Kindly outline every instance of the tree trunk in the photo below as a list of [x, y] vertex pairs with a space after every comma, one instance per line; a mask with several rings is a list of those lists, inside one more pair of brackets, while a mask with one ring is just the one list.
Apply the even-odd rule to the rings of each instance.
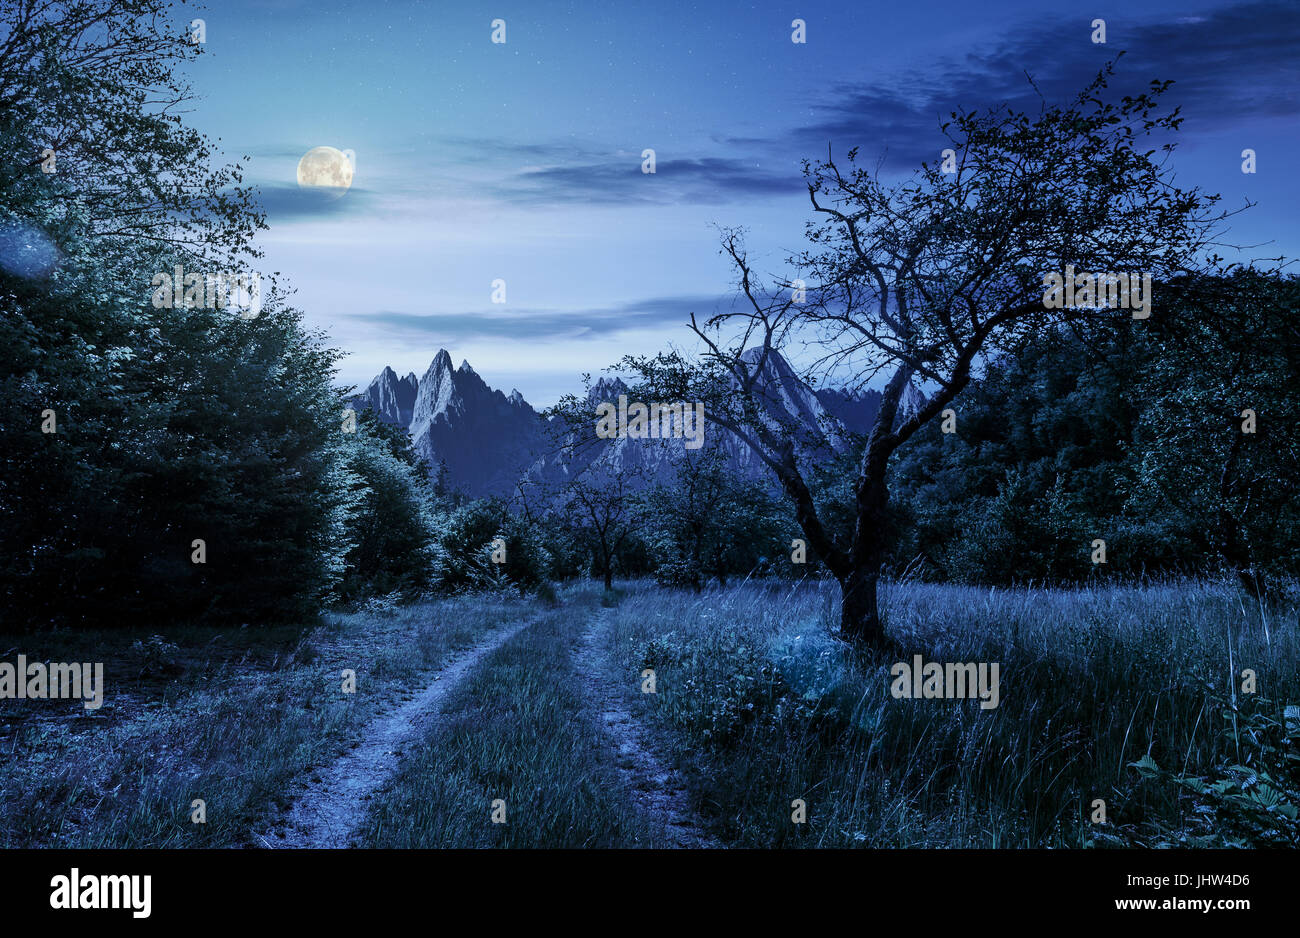
[[1264, 577], [1252, 564], [1251, 552], [1247, 549], [1238, 519], [1232, 513], [1230, 505], [1236, 479], [1236, 472], [1244, 436], [1237, 432], [1234, 437], [1220, 477], [1218, 517], [1221, 556], [1246, 591], [1257, 599], [1263, 599], [1267, 591]]
[[612, 565], [606, 565], [603, 572], [604, 578], [604, 587], [607, 592], [612, 590]]
[[1256, 599], [1264, 599], [1268, 593], [1267, 584], [1261, 572], [1256, 569], [1244, 544], [1238, 521], [1226, 507], [1221, 506], [1219, 510], [1219, 521], [1222, 557], [1243, 588]]
[[[849, 568], [841, 580], [841, 636], [860, 649], [875, 652], [883, 652], [895, 648], [885, 633], [884, 623], [879, 613], [877, 591], [879, 575], [885, 555], [885, 533], [889, 495], [886, 476], [888, 452], [877, 448], [879, 425], [873, 433], [864, 462], [864, 471], [856, 486], [856, 504], [857, 512]], [[881, 408], [897, 409], [896, 395]], [[893, 412], [887, 416], [892, 427]]]
[[877, 595], [878, 573], [876, 568], [861, 568], [853, 570], [841, 584], [841, 610], [840, 633], [842, 639], [856, 646], [882, 651], [889, 649], [891, 645], [885, 634], [883, 622], [879, 615]]

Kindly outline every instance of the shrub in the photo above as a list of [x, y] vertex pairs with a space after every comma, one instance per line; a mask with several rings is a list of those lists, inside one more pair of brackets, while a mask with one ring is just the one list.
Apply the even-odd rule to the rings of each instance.
[[1174, 786], [1190, 798], [1191, 822], [1184, 828], [1152, 822], [1157, 846], [1242, 847], [1259, 846], [1300, 847], [1300, 705], [1279, 706], [1271, 700], [1247, 695], [1233, 701], [1217, 694], [1213, 699], [1222, 722], [1218, 733], [1225, 752], [1233, 754], [1204, 772], [1175, 772], [1161, 768], [1149, 754], [1131, 765], [1149, 782]]

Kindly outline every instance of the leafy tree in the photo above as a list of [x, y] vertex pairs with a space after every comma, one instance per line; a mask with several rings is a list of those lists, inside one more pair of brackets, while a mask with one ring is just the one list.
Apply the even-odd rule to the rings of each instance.
[[789, 530], [779, 506], [758, 486], [734, 478], [726, 462], [725, 452], [713, 445], [677, 459], [673, 483], [653, 485], [637, 498], [641, 535], [651, 554], [660, 583], [689, 586], [698, 592], [711, 577], [725, 586], [728, 576], [753, 572], [768, 557], [782, 553], [781, 540]]
[[605, 462], [599, 462], [566, 481], [562, 496], [562, 508], [568, 525], [591, 560], [593, 569], [603, 580], [606, 591], [612, 589], [613, 573], [618, 556], [634, 539], [637, 517], [634, 507], [642, 473], [637, 469]]
[[[438, 524], [437, 569], [440, 589], [447, 592], [460, 592], [481, 589], [501, 589], [512, 585], [522, 593], [539, 588], [550, 579], [553, 563], [550, 551], [540, 530], [510, 511], [508, 504], [497, 497], [469, 501], [459, 505], [443, 516]], [[492, 555], [503, 547], [505, 552], [504, 562], [497, 562]]]
[[434, 557], [434, 522], [429, 510], [431, 498], [425, 471], [414, 452], [408, 434], [376, 419], [371, 410], [358, 414], [357, 430], [350, 440], [347, 467], [355, 478], [355, 504], [349, 516], [348, 535], [351, 545], [340, 590], [343, 600], [393, 592], [416, 593], [432, 585]]
[[[339, 581], [348, 547], [345, 522], [353, 507], [340, 424], [341, 398], [331, 386], [338, 356], [271, 287], [256, 319], [190, 304], [160, 309], [151, 302], [155, 273], [183, 269], [206, 276], [241, 269], [258, 256], [250, 238], [264, 223], [237, 165], [212, 167], [213, 146], [183, 123], [177, 108], [190, 94], [177, 70], [201, 49], [188, 43], [163, 0], [96, 0], [44, 3], [22, 1], [4, 6], [0, 75], [0, 293], [6, 311], [0, 330], [8, 351], [0, 367], [0, 417], [8, 443], [0, 459], [0, 603], [15, 626], [140, 618], [166, 621], [203, 616], [239, 622], [312, 616]], [[43, 172], [45, 151], [52, 150], [55, 172]]]
[[1202, 277], [1182, 288], [1175, 302], [1152, 321], [1161, 349], [1143, 372], [1138, 392], [1146, 403], [1137, 432], [1141, 459], [1129, 510], [1136, 514], [1174, 516], [1207, 541], [1206, 545], [1252, 594], [1265, 595], [1269, 573], [1295, 575], [1300, 569], [1300, 514], [1294, 494], [1300, 478], [1300, 352], [1300, 280], [1239, 267], [1226, 276]]
[[[210, 270], [261, 255], [251, 242], [256, 231], [267, 226], [251, 187], [243, 186], [241, 165], [214, 165], [215, 143], [183, 122], [183, 114], [194, 93], [181, 75], [182, 66], [203, 53], [203, 45], [189, 41], [187, 19], [175, 20], [172, 0], [14, 0], [4, 6], [0, 64], [0, 131], [5, 157], [0, 162], [0, 187], [9, 205], [41, 206], [37, 223], [68, 218], [102, 250], [110, 245], [189, 255], [199, 269]], [[40, 171], [52, 149], [54, 174]]]
[[564, 474], [560, 482], [538, 487], [532, 499], [551, 502], [551, 511], [559, 514], [575, 545], [589, 560], [590, 568], [603, 580], [606, 591], [612, 589], [614, 571], [622, 555], [637, 547], [638, 499], [655, 474], [649, 464], [630, 451], [618, 452], [607, 448], [607, 441], [596, 436], [595, 407], [600, 389], [591, 387], [589, 375], [583, 378], [587, 387], [584, 395], [566, 395], [546, 412], [551, 451], [563, 459]]
[[[1169, 566], [1169, 557], [1134, 552], [1127, 537], [1116, 537], [1128, 488], [1135, 474], [1130, 448], [1140, 410], [1134, 394], [1135, 377], [1149, 357], [1148, 343], [1123, 324], [1097, 323], [1047, 331], [1026, 342], [1019, 355], [990, 360], [964, 393], [955, 414], [953, 433], [943, 433], [938, 423], [927, 424], [891, 465], [891, 567], [926, 576], [987, 583], [1079, 581], [1092, 574]], [[1091, 564], [1091, 541], [1098, 536], [1108, 541], [1108, 562], [1104, 567]]]

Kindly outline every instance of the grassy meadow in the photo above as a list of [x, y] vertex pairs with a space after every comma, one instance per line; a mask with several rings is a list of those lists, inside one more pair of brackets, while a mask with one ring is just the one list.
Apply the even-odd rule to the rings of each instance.
[[[655, 847], [667, 843], [654, 819], [640, 816], [613, 766], [618, 755], [602, 733], [583, 676], [620, 688], [630, 712], [648, 728], [658, 758], [686, 778], [691, 806], [714, 842], [735, 847], [1065, 847], [1295, 844], [1300, 712], [1300, 654], [1296, 608], [1248, 606], [1231, 586], [1190, 582], [1066, 591], [890, 584], [881, 595], [891, 634], [911, 653], [939, 662], [999, 662], [999, 706], [982, 711], [977, 700], [910, 700], [890, 696], [890, 661], [857, 661], [831, 634], [838, 601], [831, 583], [751, 582], [695, 593], [626, 582], [609, 594], [590, 584], [567, 585], [545, 599], [481, 594], [394, 607], [378, 602], [309, 630], [176, 630], [163, 639], [144, 632], [62, 633], [2, 641], [34, 659], [104, 660], [108, 671], [105, 706], [86, 712], [78, 701], [13, 701], [0, 728], [0, 837], [6, 846], [153, 847], [256, 846], [255, 834], [301, 781], [357, 743], [367, 722], [413, 694], [455, 653], [522, 619], [531, 625], [478, 661], [445, 701], [440, 716], [357, 820], [358, 842], [374, 847]], [[357, 670], [357, 694], [340, 692], [343, 668]], [[189, 820], [194, 798], [207, 801], [207, 824]], [[507, 823], [491, 823], [491, 802], [506, 802]], [[640, 692], [645, 668], [656, 671], [655, 694]], [[793, 800], [806, 804], [806, 823], [792, 823]], [[1255, 672], [1256, 694], [1242, 693], [1245, 669]]]
[[[1178, 790], [1129, 766], [1143, 757], [1190, 774], [1249, 757], [1250, 739], [1225, 740], [1219, 694], [1231, 701], [1245, 667], [1257, 672], [1258, 696], [1235, 695], [1240, 708], [1267, 696], [1270, 714], [1300, 700], [1300, 649], [1295, 610], [1265, 610], [1244, 605], [1230, 586], [1181, 583], [1143, 587], [1060, 590], [1001, 590], [917, 584], [886, 586], [882, 600], [891, 632], [906, 649], [934, 662], [1000, 662], [1000, 706], [982, 711], [976, 701], [893, 699], [887, 660], [859, 667], [827, 633], [835, 606], [832, 586], [773, 587], [754, 585], [692, 597], [649, 590], [632, 592], [618, 608], [609, 647], [631, 675], [646, 666], [657, 669], [657, 692], [647, 705], [673, 752], [695, 781], [701, 806], [725, 842], [745, 847], [1068, 847], [1207, 843], [1204, 818]], [[808, 823], [788, 822], [796, 797], [807, 802]], [[1092, 823], [1095, 798], [1106, 801], [1106, 822]], [[1278, 825], [1296, 824], [1281, 798]], [[1291, 723], [1291, 758], [1300, 728]]]
[[[356, 741], [364, 723], [410, 693], [422, 674], [497, 628], [531, 612], [525, 602], [511, 599], [477, 597], [398, 607], [375, 604], [359, 612], [330, 616], [322, 627], [309, 630], [171, 630], [165, 638], [142, 631], [56, 633], [0, 639], [33, 659], [106, 662], [105, 705], [87, 712], [80, 701], [8, 701], [0, 727], [0, 843], [7, 847], [226, 847], [247, 845], [268, 811], [283, 803], [294, 778], [332, 760]], [[357, 694], [342, 693], [342, 670], [356, 670]], [[192, 800], [206, 801], [207, 823], [191, 823]]]

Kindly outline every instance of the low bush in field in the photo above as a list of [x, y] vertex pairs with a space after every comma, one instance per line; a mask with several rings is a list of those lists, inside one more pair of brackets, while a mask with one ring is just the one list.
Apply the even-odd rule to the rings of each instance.
[[1148, 824], [1146, 830], [1123, 828], [1109, 839], [1118, 845], [1236, 847], [1263, 845], [1282, 847], [1300, 847], [1300, 705], [1282, 705], [1262, 697], [1230, 697], [1211, 693], [1224, 751], [1214, 765], [1195, 772], [1162, 769], [1148, 754], [1131, 766], [1153, 784], [1177, 786], [1190, 806], [1190, 823], [1170, 826], [1157, 820]]

